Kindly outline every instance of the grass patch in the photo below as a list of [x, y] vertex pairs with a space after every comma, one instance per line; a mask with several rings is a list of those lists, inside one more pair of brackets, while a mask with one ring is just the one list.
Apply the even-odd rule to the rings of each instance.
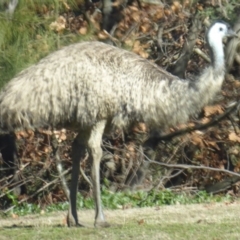
[[[213, 203], [226, 201], [231, 203], [232, 197], [228, 195], [224, 196], [219, 195], [215, 196], [207, 193], [203, 191], [197, 192], [196, 194], [176, 193], [170, 190], [157, 191], [153, 190], [149, 191], [125, 192], [113, 192], [109, 191], [107, 187], [103, 186], [102, 191], [101, 197], [103, 205], [106, 209], [117, 209], [132, 208], [153, 207], [167, 205], [176, 205], [180, 204], [184, 205], [188, 204], [205, 203]], [[10, 196], [14, 206], [12, 213], [22, 216], [27, 215], [25, 214], [40, 213], [43, 209], [43, 207], [35, 204], [25, 203], [18, 205], [15, 197]], [[84, 198], [79, 193], [77, 201], [77, 209], [94, 209], [94, 202], [92, 197]], [[51, 204], [44, 207], [45, 212], [50, 213], [56, 211], [67, 211], [69, 206], [68, 202], [61, 202], [56, 204]]]
[[[1, 221], [0, 226], [1, 235], [0, 239], [47, 239], [129, 239], [204, 239], [230, 239], [239, 239], [240, 235], [238, 230], [239, 214], [238, 216], [239, 202], [231, 204], [220, 203], [185, 205], [165, 206], [158, 208], [144, 208], [120, 210], [106, 210], [105, 214], [109, 222], [112, 223], [112, 227], [105, 229], [83, 228], [67, 228], [63, 223], [64, 216], [61, 212], [44, 215], [32, 215], [10, 220], [7, 224], [6, 220]], [[79, 220], [86, 222], [93, 222], [94, 210], [82, 210], [79, 214]]]
[[[4, 12], [0, 13], [0, 88], [15, 75], [22, 70], [35, 63], [50, 53], [64, 46], [89, 38], [88, 34], [84, 36], [74, 33], [74, 34], [67, 30], [60, 33], [58, 33], [50, 29], [50, 24], [55, 21], [61, 12], [66, 12], [66, 8], [65, 1], [53, 0], [21, 0], [11, 20]], [[72, 10], [77, 9], [76, 1], [70, 0], [66, 2]]]

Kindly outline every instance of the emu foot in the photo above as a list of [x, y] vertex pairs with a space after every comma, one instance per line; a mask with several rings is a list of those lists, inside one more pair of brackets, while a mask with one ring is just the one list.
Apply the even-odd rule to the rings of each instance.
[[84, 223], [80, 221], [77, 221], [76, 223], [75, 217], [74, 219], [73, 215], [69, 214], [67, 216], [67, 223], [68, 227], [80, 227], [93, 228], [93, 226], [89, 224]]
[[80, 223], [78, 223], [75, 218], [74, 218], [72, 214], [68, 213], [67, 218], [67, 223], [68, 227], [85, 227]]
[[111, 226], [108, 222], [104, 221], [95, 221], [94, 226], [97, 228], [107, 228]]

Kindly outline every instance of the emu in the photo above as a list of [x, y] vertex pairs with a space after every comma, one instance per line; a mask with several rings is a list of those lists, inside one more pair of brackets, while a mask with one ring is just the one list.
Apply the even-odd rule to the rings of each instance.
[[0, 94], [0, 126], [2, 130], [10, 132], [20, 129], [34, 129], [46, 127], [65, 128], [79, 132], [72, 145], [72, 156], [73, 166], [70, 190], [70, 201], [67, 221], [69, 226], [76, 225], [84, 226], [78, 220], [76, 205], [76, 200], [80, 161], [84, 158], [87, 150], [92, 166], [93, 195], [95, 203], [95, 227], [105, 227], [109, 225], [106, 221], [103, 213], [100, 196], [99, 167], [102, 154], [101, 143], [103, 134], [115, 127], [126, 129], [138, 121], [145, 122], [151, 128], [160, 129], [186, 122], [190, 116], [199, 112], [201, 108], [209, 103], [220, 90], [224, 79], [225, 71], [224, 53], [222, 39], [226, 36], [232, 36], [236, 35], [226, 22], [216, 21], [210, 27], [207, 33], [207, 40], [212, 56], [212, 64], [201, 73], [194, 81], [184, 80], [172, 75], [149, 61], [133, 53], [99, 42], [86, 42], [74, 44], [57, 51], [49, 55], [36, 64], [23, 71], [10, 81], [3, 89]]

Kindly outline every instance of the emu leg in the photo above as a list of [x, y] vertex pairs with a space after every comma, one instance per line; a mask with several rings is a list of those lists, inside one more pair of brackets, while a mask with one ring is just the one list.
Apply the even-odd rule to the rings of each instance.
[[92, 171], [91, 169], [93, 188], [93, 193], [95, 204], [95, 221], [94, 226], [97, 227], [108, 227], [110, 226], [105, 220], [104, 214], [103, 213], [101, 201], [100, 184], [100, 163], [102, 155], [101, 143], [104, 130], [105, 129], [106, 121], [102, 121], [100, 122], [99, 122], [92, 128], [89, 140], [88, 141], [88, 147], [89, 155], [92, 165]]
[[82, 135], [78, 134], [75, 139], [72, 145], [72, 172], [71, 182], [70, 191], [70, 198], [69, 209], [67, 219], [67, 223], [69, 227], [72, 226], [84, 226], [81, 224], [79, 224], [78, 220], [76, 204], [77, 202], [77, 195], [78, 185], [80, 166], [80, 162], [84, 157], [86, 153], [86, 146], [85, 141], [84, 134]]

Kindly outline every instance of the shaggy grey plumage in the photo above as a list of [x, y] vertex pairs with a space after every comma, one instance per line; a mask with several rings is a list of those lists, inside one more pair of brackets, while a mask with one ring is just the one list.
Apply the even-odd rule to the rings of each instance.
[[102, 226], [106, 225], [102, 210], [100, 198], [99, 173], [99, 164], [101, 157], [101, 142], [102, 136], [107, 126], [127, 127], [134, 122], [143, 121], [151, 127], [167, 127], [187, 121], [190, 115], [194, 114], [211, 101], [221, 88], [225, 73], [224, 54], [222, 42], [223, 37], [232, 33], [227, 24], [221, 22], [217, 22], [211, 26], [207, 36], [210, 47], [213, 53], [214, 65], [206, 68], [195, 82], [180, 79], [172, 75], [150, 62], [130, 52], [99, 42], [87, 42], [71, 45], [51, 54], [35, 65], [23, 71], [8, 83], [0, 94], [0, 110], [1, 128], [8, 131], [13, 131], [20, 128], [33, 129], [40, 127], [63, 127], [76, 130], [79, 134], [73, 144], [73, 163], [72, 182], [70, 192], [70, 207], [68, 219], [69, 225], [78, 223], [76, 207], [76, 198], [80, 159], [84, 157], [88, 148], [90, 160], [93, 161], [92, 174], [94, 198], [96, 205], [95, 225]]

